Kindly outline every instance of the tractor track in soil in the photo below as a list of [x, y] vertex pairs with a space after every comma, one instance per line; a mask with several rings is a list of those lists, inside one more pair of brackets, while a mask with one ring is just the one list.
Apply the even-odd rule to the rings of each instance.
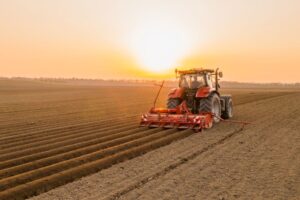
[[[104, 98], [103, 103], [99, 103], [96, 98], [84, 98], [75, 100], [69, 99], [68, 103], [76, 101], [79, 105], [82, 100], [88, 100], [93, 105], [83, 111], [75, 106], [65, 107], [66, 111], [76, 109], [71, 112], [65, 112], [56, 119], [55, 114], [47, 113], [57, 109], [63, 109], [64, 102], [58, 101], [62, 105], [47, 109], [47, 106], [35, 109], [34, 105], [30, 105], [31, 109], [22, 109], [22, 103], [13, 105], [19, 105], [13, 110], [8, 111], [4, 114], [24, 113], [28, 115], [39, 113], [31, 119], [37, 125], [30, 128], [30, 124], [26, 124], [26, 119], [17, 118], [16, 124], [21, 124], [15, 128], [11, 127], [6, 130], [0, 130], [0, 199], [22, 199], [48, 191], [54, 188], [109, 167], [115, 164], [138, 156], [194, 134], [191, 130], [180, 131], [156, 129], [138, 128], [138, 115], [150, 108], [144, 102], [149, 100], [149, 94], [138, 98], [132, 92], [131, 103], [118, 103], [119, 109], [110, 111], [106, 110], [109, 105], [109, 95]], [[226, 134], [206, 147], [189, 155], [183, 159], [162, 168], [155, 173], [145, 177], [139, 181], [120, 191], [113, 193], [109, 198], [119, 198], [144, 185], [153, 180], [158, 179], [191, 160], [221, 144], [238, 134], [241, 130], [236, 130]], [[288, 95], [292, 93], [279, 93], [275, 95], [262, 95], [253, 102], [257, 102], [278, 97], [284, 95]], [[0, 120], [0, 127], [7, 127], [13, 120], [5, 121], [4, 115]], [[84, 121], [79, 114], [93, 112]], [[97, 115], [110, 114], [109, 118], [97, 118]], [[243, 100], [235, 105], [248, 104], [247, 100]], [[112, 99], [117, 101], [118, 95]], [[124, 115], [130, 109], [131, 113]], [[39, 118], [41, 118], [40, 125], [38, 122]], [[51, 103], [55, 106], [56, 102]], [[112, 125], [117, 120], [116, 124]]]
[[242, 131], [244, 129], [242, 128], [234, 131], [217, 141], [217, 142], [210, 144], [204, 148], [182, 159], [177, 162], [173, 163], [162, 170], [148, 177], [146, 177], [140, 181], [122, 191], [120, 191], [113, 195], [108, 198], [112, 199], [118, 199], [122, 196], [132, 191], [141, 187], [151, 181], [157, 179], [162, 176], [163, 176], [182, 165], [194, 159], [198, 156], [210, 150], [218, 145], [222, 144], [227, 140], [231, 138]]

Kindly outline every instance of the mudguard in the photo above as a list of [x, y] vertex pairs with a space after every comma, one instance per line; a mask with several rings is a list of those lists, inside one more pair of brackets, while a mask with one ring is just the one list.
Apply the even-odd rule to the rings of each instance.
[[196, 94], [196, 98], [205, 98], [209, 96], [212, 91], [210, 87], [201, 87], [203, 88], [199, 88]]
[[175, 88], [173, 89], [172, 89], [168, 95], [168, 98], [182, 98], [184, 93], [184, 88]]

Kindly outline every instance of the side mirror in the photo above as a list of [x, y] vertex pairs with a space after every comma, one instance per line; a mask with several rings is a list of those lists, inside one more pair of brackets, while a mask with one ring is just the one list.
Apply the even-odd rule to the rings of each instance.
[[218, 75], [221, 79], [223, 77], [223, 73], [221, 72], [219, 72]]

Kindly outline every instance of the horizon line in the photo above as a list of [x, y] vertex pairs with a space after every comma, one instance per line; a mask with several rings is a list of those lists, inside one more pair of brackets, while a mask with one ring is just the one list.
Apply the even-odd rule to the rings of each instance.
[[[44, 76], [37, 77], [17, 76], [0, 76], [0, 79], [30, 79], [34, 80], [40, 79], [38, 80], [47, 79], [60, 80], [58, 79], [65, 80], [69, 80], [94, 81], [125, 81], [123, 82], [129, 81], [127, 82], [134, 81], [144, 81], [148, 82], [155, 81], [161, 81], [163, 80], [171, 82], [176, 82], [176, 78], [162, 79], [154, 79], [136, 78], [137, 79], [129, 78], [89, 78], [69, 77], [42, 77]], [[295, 85], [300, 84], [300, 80], [299, 82], [279, 82], [281, 81], [275, 82], [245, 82], [241, 81], [223, 80], [219, 80], [222, 82], [234, 83], [247, 84], [282, 84]]]

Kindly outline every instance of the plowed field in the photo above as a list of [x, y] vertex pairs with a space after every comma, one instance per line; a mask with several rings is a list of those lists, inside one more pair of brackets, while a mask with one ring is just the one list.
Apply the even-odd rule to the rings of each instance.
[[[0, 199], [23, 199], [43, 193], [36, 199], [100, 199], [104, 198], [111, 199], [117, 198], [132, 199], [157, 199], [161, 198], [172, 199], [195, 199], [237, 198], [252, 199], [255, 192], [260, 198], [278, 197], [278, 199], [297, 198], [299, 194], [299, 161], [300, 95], [297, 91], [259, 90], [224, 90], [224, 92], [233, 94], [235, 109], [235, 119], [251, 121], [255, 123], [241, 130], [239, 125], [219, 124], [210, 130], [198, 134], [188, 130], [183, 131], [156, 129], [138, 128], [140, 114], [150, 108], [157, 88], [109, 87], [57, 87], [39, 87], [20, 89], [16, 88], [0, 90]], [[163, 106], [165, 99], [161, 98], [159, 104]], [[64, 185], [85, 176], [86, 177], [67, 185]], [[161, 96], [166, 96], [167, 88]], [[78, 183], [81, 188], [78, 192]]]

